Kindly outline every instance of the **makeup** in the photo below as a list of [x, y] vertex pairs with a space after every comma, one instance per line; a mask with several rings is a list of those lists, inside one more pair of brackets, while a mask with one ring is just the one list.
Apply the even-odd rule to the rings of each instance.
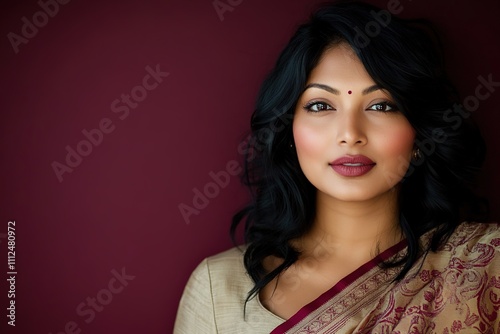
[[344, 156], [331, 162], [330, 164], [333, 170], [339, 174], [346, 177], [354, 177], [361, 176], [369, 172], [376, 164], [370, 159], [365, 156], [361, 155], [356, 155], [352, 156]]

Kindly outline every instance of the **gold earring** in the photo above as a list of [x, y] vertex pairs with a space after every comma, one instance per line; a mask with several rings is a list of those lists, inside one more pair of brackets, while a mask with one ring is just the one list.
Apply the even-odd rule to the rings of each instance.
[[422, 156], [421, 155], [420, 149], [418, 148], [417, 148], [413, 150], [412, 155], [413, 159], [416, 160], [420, 160]]

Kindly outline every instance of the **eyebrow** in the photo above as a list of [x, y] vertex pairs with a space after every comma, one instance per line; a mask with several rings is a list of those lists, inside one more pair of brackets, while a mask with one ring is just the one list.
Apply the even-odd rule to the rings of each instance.
[[[340, 91], [327, 85], [316, 83], [307, 84], [303, 91], [307, 90], [309, 88], [318, 88], [326, 91], [335, 95], [340, 95]], [[377, 90], [380, 90], [382, 88], [378, 85], [376, 84], [367, 88], [362, 91], [362, 95], [366, 95], [373, 92]]]

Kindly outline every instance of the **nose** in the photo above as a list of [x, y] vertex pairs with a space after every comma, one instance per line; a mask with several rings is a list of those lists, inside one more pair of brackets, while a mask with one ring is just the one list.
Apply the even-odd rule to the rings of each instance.
[[345, 146], [345, 145], [350, 146], [358, 145], [361, 146], [367, 144], [367, 139], [364, 119], [362, 115], [354, 111], [346, 111], [342, 113], [342, 116], [337, 119], [338, 123], [337, 140], [338, 144]]

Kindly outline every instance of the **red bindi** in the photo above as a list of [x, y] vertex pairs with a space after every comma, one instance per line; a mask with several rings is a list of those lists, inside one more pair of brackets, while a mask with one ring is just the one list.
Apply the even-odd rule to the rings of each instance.
[[349, 89], [348, 94], [352, 94], [352, 91], [350, 90]]

